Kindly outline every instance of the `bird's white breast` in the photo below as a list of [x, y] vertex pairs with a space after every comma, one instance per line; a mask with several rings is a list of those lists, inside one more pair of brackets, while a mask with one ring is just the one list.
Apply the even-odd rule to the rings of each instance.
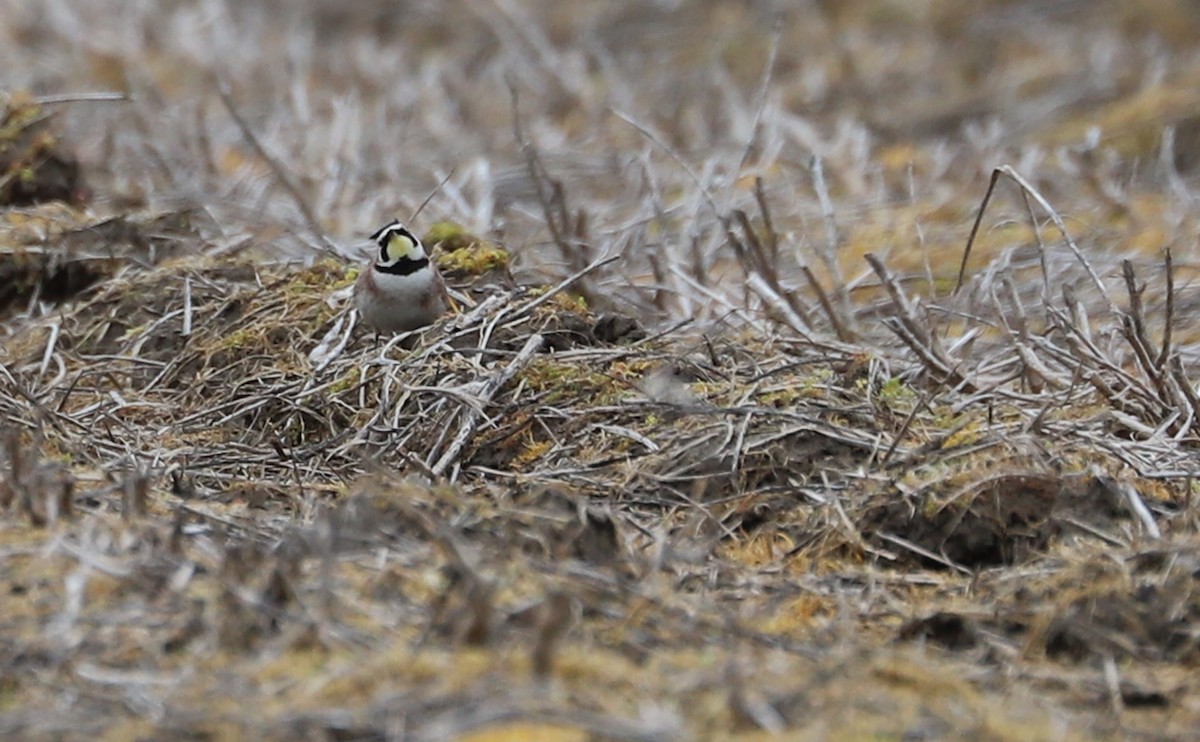
[[401, 332], [417, 328], [432, 322], [440, 311], [439, 297], [431, 297], [430, 293], [435, 291], [435, 275], [427, 269], [408, 275], [386, 274], [368, 266], [356, 292], [356, 305], [365, 322], [381, 331], [388, 332]]

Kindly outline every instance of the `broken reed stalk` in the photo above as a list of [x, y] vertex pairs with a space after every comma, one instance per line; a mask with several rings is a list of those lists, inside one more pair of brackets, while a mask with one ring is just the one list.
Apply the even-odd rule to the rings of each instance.
[[772, 217], [766, 197], [764, 187], [764, 182], [761, 176], [756, 176], [754, 193], [756, 202], [759, 208], [760, 215], [763, 221], [763, 230], [767, 240], [766, 244], [768, 249], [767, 257], [773, 265], [778, 265], [780, 241]]
[[[793, 291], [785, 287], [780, 279], [778, 261], [773, 258], [745, 212], [739, 209], [734, 211], [734, 219], [741, 228], [744, 240], [731, 229], [727, 229], [726, 236], [747, 276], [747, 284], [762, 299], [775, 308], [784, 303], [788, 310], [782, 313], [788, 318], [787, 323], [799, 332], [806, 333], [814, 326], [810, 310]], [[771, 228], [767, 238], [767, 245], [778, 245], [778, 237]]]
[[612, 113], [635, 129], [662, 150], [682, 168], [714, 215], [728, 232], [729, 221], [718, 207], [709, 188], [680, 153], [666, 143], [664, 139], [647, 126], [639, 122], [628, 114], [616, 109], [610, 109]]
[[1173, 273], [1169, 252], [1166, 258], [1168, 278], [1166, 317], [1167, 321], [1162, 345], [1155, 354], [1153, 341], [1148, 335], [1143, 296], [1146, 286], [1138, 284], [1132, 261], [1122, 260], [1122, 272], [1130, 304], [1129, 312], [1120, 314], [1122, 334], [1134, 354], [1138, 367], [1151, 384], [1158, 404], [1156, 426], [1185, 410], [1189, 413], [1184, 426], [1170, 425], [1177, 432], [1200, 429], [1200, 410], [1190, 401], [1195, 394], [1190, 381], [1183, 375], [1176, 373], [1177, 366], [1168, 362], [1172, 357], [1168, 349], [1170, 341], [1169, 328], [1174, 312]]
[[259, 157], [266, 163], [295, 204], [300, 212], [308, 228], [322, 249], [336, 256], [340, 254], [336, 246], [325, 234], [314, 212], [287, 171], [278, 160], [271, 155], [240, 112], [233, 100], [227, 80], [218, 78], [217, 83], [217, 91], [221, 101], [245, 139]]
[[562, 183], [550, 177], [537, 149], [525, 136], [520, 117], [518, 89], [513, 81], [508, 80], [513, 132], [518, 147], [525, 159], [528, 172], [534, 186], [545, 224], [551, 235], [551, 239], [569, 265], [576, 270], [587, 263], [589, 258], [587, 246], [578, 240], [573, 245], [567, 240], [572, 231], [566, 201], [565, 190]]
[[1174, 265], [1171, 251], [1169, 247], [1164, 250], [1164, 260], [1166, 291], [1164, 315], [1163, 336], [1159, 355], [1155, 365], [1160, 368], [1166, 368], [1168, 358], [1171, 354], [1172, 332], [1175, 299], [1174, 292]]
[[1130, 304], [1129, 311], [1121, 315], [1123, 333], [1144, 373], [1154, 383], [1162, 396], [1161, 376], [1151, 357], [1151, 340], [1147, 337], [1142, 296], [1146, 285], [1138, 285], [1132, 262], [1127, 259], [1122, 261], [1122, 272]]
[[36, 105], [40, 106], [78, 102], [118, 102], [130, 100], [130, 96], [122, 92], [114, 92], [98, 91], [96, 92], [88, 92], [53, 94], [34, 97], [31, 101]]
[[1116, 312], [1116, 307], [1108, 294], [1105, 286], [1068, 231], [1062, 218], [1043, 195], [1009, 165], [1004, 165], [994, 169], [990, 178], [989, 185], [981, 202], [964, 249], [955, 288], [951, 295], [956, 295], [963, 285], [970, 255], [985, 213], [999, 179], [1003, 175], [1011, 179], [1046, 212], [1060, 233], [1066, 245], [1085, 270], [1110, 310]]
[[458, 431], [440, 458], [428, 469], [438, 476], [443, 476], [456, 462], [484, 416], [483, 408], [490, 404], [498, 391], [531, 362], [544, 344], [543, 336], [536, 333], [530, 336], [522, 348], [507, 366], [485, 381], [479, 383], [479, 390], [476, 396], [480, 406], [468, 406]]
[[621, 259], [621, 255], [615, 255], [604, 258], [600, 258], [564, 279], [513, 314], [512, 319], [530, 316], [535, 310], [548, 302], [555, 296], [569, 288], [587, 276], [605, 266]]
[[877, 255], [868, 252], [864, 257], [877, 275], [891, 298], [894, 314], [883, 319], [884, 324], [896, 334], [917, 356], [936, 381], [958, 387], [967, 392], [977, 389], [977, 385], [960, 372], [961, 363], [951, 357], [943, 348], [936, 335], [928, 326], [928, 320], [918, 316], [914, 307], [896, 278]]
[[811, 165], [814, 189], [818, 197], [825, 229], [825, 240], [823, 248], [817, 250], [818, 255], [826, 265], [835, 289], [839, 309], [842, 315], [848, 317], [853, 316], [848, 284], [842, 272], [838, 254], [840, 239], [833, 205], [825, 179], [823, 162], [820, 157], [814, 155], [811, 161]]
[[801, 271], [813, 291], [817, 297], [818, 301], [830, 322], [839, 340], [848, 343], [855, 342], [859, 339], [857, 334], [850, 330], [842, 319], [840, 314], [836, 309], [814, 273], [808, 265], [801, 265]]

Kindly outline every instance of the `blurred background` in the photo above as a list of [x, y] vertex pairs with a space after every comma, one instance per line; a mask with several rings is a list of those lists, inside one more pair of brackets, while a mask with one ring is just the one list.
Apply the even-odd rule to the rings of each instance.
[[[783, 2], [721, 0], [536, 2], [495, 0], [437, 2], [0, 0], [0, 90], [28, 90], [60, 115], [60, 131], [82, 160], [96, 214], [203, 205], [219, 225], [227, 244], [253, 244], [265, 255], [304, 257], [320, 243], [278, 174], [289, 175], [322, 229], [347, 257], [358, 257], [363, 237], [394, 216], [406, 219], [429, 197], [416, 226], [446, 219], [505, 241], [528, 279], [560, 276], [606, 254], [626, 256], [607, 274], [613, 302], [661, 316], [728, 317], [756, 303], [721, 225], [738, 208], [764, 223], [754, 184], [758, 177], [782, 246], [775, 259], [786, 284], [811, 262], [820, 279], [858, 291], [869, 275], [861, 255], [874, 251], [930, 293], [951, 279], [992, 168], [1009, 163], [1036, 185], [1098, 254], [1155, 256], [1163, 246], [1192, 246], [1196, 232], [1193, 190], [1200, 161], [1200, 4], [1193, 1], [856, 0]], [[1011, 196], [991, 206], [976, 260], [1026, 247], [1034, 238], [1023, 202]], [[262, 157], [232, 114], [241, 116], [275, 164]], [[94, 93], [121, 93], [123, 100], [88, 100]], [[234, 111], [217, 94], [222, 84]]]

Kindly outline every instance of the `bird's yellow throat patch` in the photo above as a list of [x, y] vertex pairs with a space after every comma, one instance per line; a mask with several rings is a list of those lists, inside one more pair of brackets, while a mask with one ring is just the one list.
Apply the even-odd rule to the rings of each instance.
[[388, 262], [393, 262], [408, 259], [414, 260], [421, 257], [418, 253], [417, 246], [413, 239], [403, 233], [395, 232], [389, 238], [387, 244], [387, 258]]

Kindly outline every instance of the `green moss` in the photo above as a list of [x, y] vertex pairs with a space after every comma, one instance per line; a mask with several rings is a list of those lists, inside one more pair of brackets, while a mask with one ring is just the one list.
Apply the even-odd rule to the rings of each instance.
[[0, 142], [5, 142], [17, 138], [25, 128], [34, 122], [43, 114], [40, 107], [31, 103], [22, 103], [14, 98], [8, 101], [7, 109], [0, 118]]
[[884, 382], [880, 387], [877, 396], [880, 401], [890, 404], [909, 404], [916, 401], [918, 397], [917, 393], [897, 377], [893, 377]]
[[464, 237], [468, 237], [474, 240], [474, 236], [469, 234], [466, 230], [456, 223], [447, 221], [433, 223], [427, 231], [423, 239], [426, 244], [432, 246], [448, 241], [454, 240]]
[[464, 230], [461, 226], [451, 222], [438, 222], [431, 226], [423, 240], [430, 249], [436, 248], [435, 258], [440, 268], [446, 271], [474, 275], [481, 275], [494, 270], [507, 270], [510, 264], [510, 254], [501, 247], [493, 243]]
[[646, 358], [628, 358], [612, 362], [607, 368], [607, 375], [615, 379], [632, 384], [637, 382], [648, 373], [657, 367], [660, 361], [656, 359]]
[[119, 342], [126, 342], [139, 337], [149, 330], [150, 326], [147, 322], [127, 328], [119, 339]]
[[781, 408], [789, 407], [806, 400], [826, 398], [829, 382], [834, 375], [832, 369], [820, 367], [812, 369], [811, 373], [790, 380], [786, 386], [771, 388], [758, 395], [757, 400], [760, 404]]
[[539, 441], [533, 439], [525, 441], [521, 451], [515, 456], [512, 462], [512, 466], [518, 470], [522, 470], [541, 459], [555, 447], [555, 443], [549, 440]]
[[581, 296], [561, 292], [549, 300], [542, 308], [543, 313], [547, 311], [554, 313], [565, 311], [581, 315], [588, 315], [588, 306], [586, 300]]
[[330, 259], [325, 259], [292, 273], [288, 279], [288, 291], [293, 293], [300, 290], [310, 290], [315, 288], [323, 294], [329, 291], [332, 285], [338, 282], [345, 281], [351, 272], [357, 277], [357, 267], [348, 270], [343, 263]]
[[361, 370], [358, 366], [354, 366], [332, 383], [329, 388], [331, 394], [338, 394], [352, 388], [356, 387], [361, 379]]
[[447, 252], [440, 253], [437, 257], [438, 266], [444, 269], [476, 275], [480, 275], [496, 269], [507, 269], [511, 258], [506, 251], [489, 243], [476, 243], [469, 247]]
[[225, 350], [237, 349], [256, 344], [258, 343], [261, 333], [253, 331], [247, 328], [240, 328], [228, 333], [218, 347]]
[[595, 405], [607, 405], [616, 402], [627, 389], [607, 375], [576, 365], [559, 363], [551, 358], [537, 360], [524, 370], [521, 375], [526, 384], [534, 391], [546, 394], [545, 402], [551, 404], [569, 400], [587, 398], [593, 400]]
[[930, 520], [934, 518], [947, 506], [954, 508], [954, 512], [959, 512], [970, 502], [969, 498], [963, 498], [948, 504], [943, 501], [933, 493], [928, 493], [928, 495], [920, 501], [920, 511], [923, 518]]

